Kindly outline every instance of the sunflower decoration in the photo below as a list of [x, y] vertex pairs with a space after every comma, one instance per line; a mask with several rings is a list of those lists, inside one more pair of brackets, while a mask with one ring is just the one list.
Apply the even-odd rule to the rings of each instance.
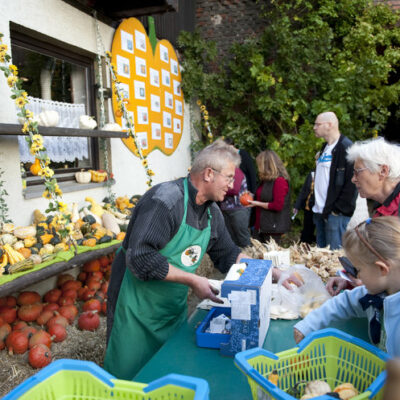
[[111, 52], [107, 51], [105, 52], [106, 58], [106, 62], [112, 78], [114, 94], [117, 96], [117, 105], [116, 116], [121, 117], [123, 116], [126, 122], [129, 136], [133, 139], [136, 147], [134, 154], [135, 155], [140, 158], [141, 161], [148, 179], [146, 183], [149, 188], [152, 186], [152, 177], [155, 175], [153, 170], [151, 170], [149, 166], [146, 158], [143, 154], [136, 137], [134, 129], [134, 124], [132, 118], [128, 112], [126, 105], [127, 101], [124, 97], [123, 92], [119, 86], [120, 83], [117, 78], [116, 71], [116, 66], [111, 62], [112, 58]]
[[63, 237], [68, 237], [68, 242], [76, 248], [76, 244], [70, 233], [70, 222], [71, 217], [66, 204], [61, 199], [62, 193], [54, 176], [54, 170], [50, 168], [50, 159], [47, 154], [43, 138], [38, 129], [38, 123], [34, 119], [34, 113], [25, 108], [28, 103], [28, 93], [22, 87], [22, 80], [18, 78], [18, 67], [11, 63], [11, 57], [7, 52], [8, 46], [2, 42], [3, 34], [0, 33], [0, 61], [3, 65], [0, 68], [3, 72], [12, 93], [11, 97], [15, 102], [19, 110], [17, 116], [23, 119], [21, 131], [25, 134], [26, 141], [31, 155], [33, 155], [38, 163], [38, 175], [43, 177], [45, 189], [42, 196], [50, 202], [46, 212], [55, 212], [58, 219], [63, 224], [59, 224], [59, 229], [58, 233]]
[[204, 127], [206, 128], [207, 132], [207, 137], [210, 144], [213, 140], [213, 134], [212, 134], [209, 122], [209, 114], [204, 104], [202, 104], [201, 100], [197, 100], [197, 104], [200, 108], [201, 113], [204, 121]]

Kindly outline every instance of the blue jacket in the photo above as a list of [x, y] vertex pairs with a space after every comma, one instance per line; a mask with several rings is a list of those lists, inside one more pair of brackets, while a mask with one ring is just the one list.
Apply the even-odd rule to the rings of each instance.
[[[359, 286], [352, 290], [347, 290], [325, 302], [321, 307], [313, 311], [309, 314], [301, 321], [293, 327], [297, 329], [305, 336], [314, 331], [328, 327], [332, 322], [360, 317], [367, 317], [369, 321], [374, 316], [374, 309], [370, 307], [364, 311], [358, 300], [368, 293], [365, 286]], [[396, 357], [400, 357], [400, 292], [385, 297], [383, 305], [384, 317], [384, 326], [386, 335], [381, 335], [381, 344], [383, 340], [384, 349], [391, 356]]]

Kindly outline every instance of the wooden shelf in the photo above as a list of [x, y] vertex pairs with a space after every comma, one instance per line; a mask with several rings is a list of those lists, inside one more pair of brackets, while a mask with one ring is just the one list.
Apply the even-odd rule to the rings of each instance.
[[108, 247], [85, 252], [77, 255], [77, 256], [65, 262], [58, 262], [38, 270], [26, 274], [0, 285], [0, 297], [14, 294], [33, 284], [37, 283], [55, 275], [83, 264], [89, 260], [96, 259], [104, 255], [106, 255], [116, 250], [120, 247], [121, 243], [117, 243]]
[[[58, 127], [51, 127], [39, 126], [39, 133], [43, 136], [59, 136], [82, 137], [90, 137], [113, 138], [128, 138], [128, 132], [116, 131], [94, 130], [81, 129]], [[22, 127], [20, 124], [8, 124], [0, 123], [0, 135], [26, 135], [21, 131]]]

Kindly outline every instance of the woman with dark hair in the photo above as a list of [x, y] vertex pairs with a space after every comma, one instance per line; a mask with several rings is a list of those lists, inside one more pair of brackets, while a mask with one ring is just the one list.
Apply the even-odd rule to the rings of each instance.
[[255, 200], [251, 202], [251, 206], [256, 207], [256, 215], [254, 236], [263, 242], [273, 237], [278, 243], [282, 235], [290, 230], [290, 206], [289, 177], [288, 173], [282, 161], [274, 151], [270, 150], [265, 150], [258, 155], [256, 160], [259, 176], [261, 183], [256, 191]]

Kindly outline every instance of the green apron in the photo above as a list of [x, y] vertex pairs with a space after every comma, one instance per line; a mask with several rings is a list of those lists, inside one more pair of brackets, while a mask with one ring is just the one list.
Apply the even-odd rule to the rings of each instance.
[[[137, 373], [150, 359], [163, 344], [176, 330], [187, 317], [187, 302], [188, 286], [178, 283], [158, 280], [142, 281], [137, 279], [127, 267], [120, 289], [116, 306], [113, 324], [105, 356], [104, 368], [113, 375], [120, 379], [132, 380]], [[184, 179], [184, 213], [181, 225], [175, 235], [160, 252], [167, 258], [168, 263], [186, 272], [194, 273], [199, 265], [206, 251], [209, 242], [211, 231], [211, 214], [208, 208], [208, 226], [203, 230], [199, 230], [186, 224], [188, 197], [188, 181]]]

